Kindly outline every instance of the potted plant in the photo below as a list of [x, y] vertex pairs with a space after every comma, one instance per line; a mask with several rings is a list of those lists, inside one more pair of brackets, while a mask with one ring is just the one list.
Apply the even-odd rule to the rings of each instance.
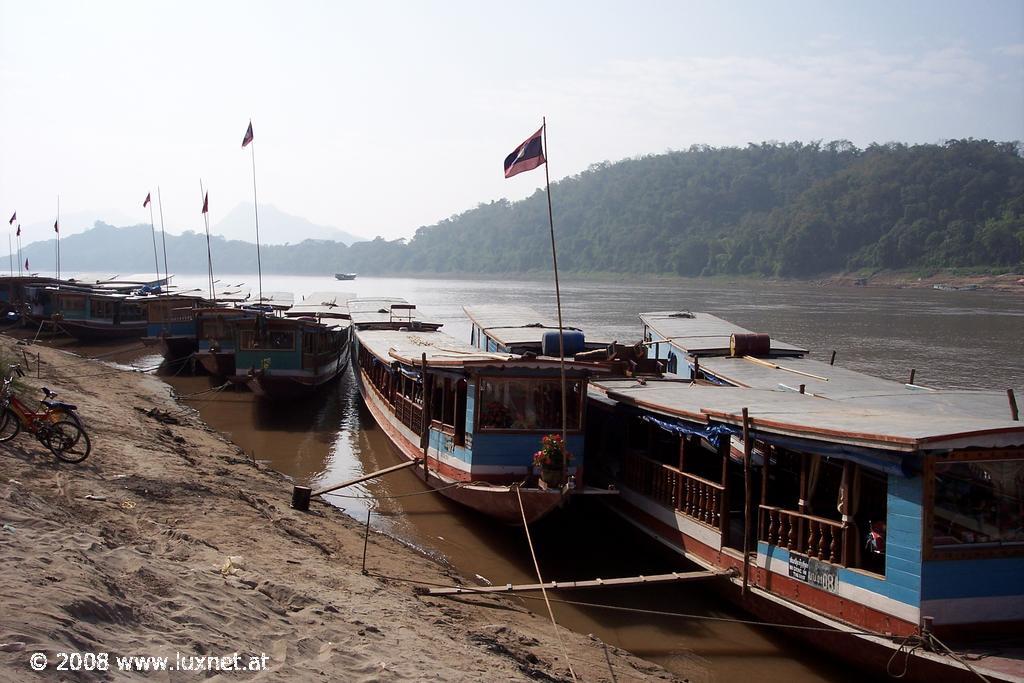
[[550, 434], [542, 437], [541, 449], [533, 455], [533, 466], [540, 469], [540, 476], [544, 483], [554, 487], [563, 484], [563, 470], [565, 465], [572, 461], [572, 455], [568, 452], [561, 436], [557, 434]]

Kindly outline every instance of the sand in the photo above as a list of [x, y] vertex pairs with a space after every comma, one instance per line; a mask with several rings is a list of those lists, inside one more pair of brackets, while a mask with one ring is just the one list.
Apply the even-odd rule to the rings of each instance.
[[[185, 681], [205, 677], [235, 680], [453, 681], [572, 680], [551, 623], [505, 597], [431, 598], [416, 584], [384, 578], [377, 574], [449, 585], [460, 579], [448, 568], [384, 535], [371, 533], [368, 546], [375, 575], [362, 575], [363, 526], [334, 508], [315, 500], [308, 514], [289, 509], [291, 484], [282, 476], [248, 459], [235, 445], [203, 423], [196, 412], [172, 400], [168, 386], [148, 374], [125, 371], [36, 344], [44, 379], [26, 378], [24, 396], [41, 398], [40, 385], [59, 390], [61, 399], [77, 405], [93, 440], [92, 456], [76, 466], [58, 462], [40, 443], [24, 433], [0, 447], [0, 680], [64, 679]], [[589, 636], [560, 630], [579, 681], [676, 680], [662, 669]], [[182, 657], [231, 657], [237, 652], [243, 666], [267, 666], [262, 671], [170, 671], [128, 674], [118, 671], [116, 656], [168, 657], [171, 667]], [[68, 653], [108, 653], [108, 671], [55, 672]], [[0, 336], [0, 352], [8, 362], [21, 357], [23, 346]], [[39, 651], [48, 657], [48, 670], [34, 673], [29, 658]], [[204, 668], [225, 667], [227, 660], [202, 659]], [[82, 668], [90, 660], [65, 660]]]

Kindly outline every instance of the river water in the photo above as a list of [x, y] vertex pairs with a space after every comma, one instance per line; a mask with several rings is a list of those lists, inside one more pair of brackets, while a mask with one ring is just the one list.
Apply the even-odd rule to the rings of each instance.
[[[1024, 398], [1024, 297], [1005, 293], [824, 287], [812, 285], [691, 280], [664, 282], [592, 282], [563, 280], [562, 300], [565, 322], [602, 330], [626, 343], [640, 338], [639, 312], [657, 310], [699, 310], [810, 349], [812, 357], [827, 361], [835, 349], [838, 365], [904, 382], [914, 368], [918, 384], [937, 387], [1014, 389]], [[709, 617], [744, 618], [712, 593], [698, 584], [561, 593], [560, 599], [698, 615], [694, 618], [645, 615], [556, 602], [558, 623], [634, 652], [694, 681], [728, 681], [751, 677], [764, 681], [854, 681], [863, 677], [818, 656], [779, 631]], [[210, 425], [228, 434], [240, 447], [301, 483], [318, 488], [401, 462], [361, 403], [350, 372], [315, 399], [283, 406], [269, 406], [243, 391], [221, 391], [190, 402]], [[439, 495], [430, 494], [410, 472], [398, 472], [329, 498], [361, 522], [371, 512], [371, 524], [453, 565], [463, 575], [500, 584], [536, 581], [523, 532], [477, 517]], [[532, 531], [544, 580], [566, 580], [662, 573], [689, 568], [677, 556], [625, 525], [590, 498], [546, 518]], [[470, 327], [460, 307], [480, 303], [526, 304], [554, 316], [555, 300], [551, 279], [476, 280], [368, 278], [342, 283], [330, 277], [265, 276], [263, 290], [294, 292], [296, 302], [313, 291], [339, 291], [361, 296], [401, 296], [418, 305], [422, 318], [443, 321], [446, 333], [468, 341]], [[210, 377], [177, 375], [164, 377], [183, 396], [212, 388]], [[205, 277], [176, 277], [179, 287], [205, 287]], [[253, 275], [227, 275], [224, 282], [257, 284]], [[524, 599], [526, 605], [541, 614], [544, 605]], [[138, 358], [136, 364], [156, 363], [160, 358]], [[545, 618], [537, 620], [538, 629], [552, 628]], [[620, 680], [631, 680], [627, 672], [615, 672]], [[372, 553], [366, 567], [374, 569]], [[282, 503], [291, 491], [281, 491]]]

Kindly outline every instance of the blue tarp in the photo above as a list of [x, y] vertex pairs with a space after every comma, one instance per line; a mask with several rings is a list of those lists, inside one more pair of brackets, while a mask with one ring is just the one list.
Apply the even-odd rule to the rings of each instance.
[[[750, 435], [756, 440], [791, 450], [851, 461], [866, 467], [889, 474], [893, 474], [909, 478], [921, 471], [918, 455], [878, 450], [828, 442], [785, 436], [754, 431]], [[645, 413], [640, 413], [641, 419], [671, 433], [681, 435], [702, 437], [715, 447], [719, 447], [722, 437], [730, 438], [742, 434], [742, 429], [733, 425], [720, 424], [700, 425], [664, 417], [658, 417]]]

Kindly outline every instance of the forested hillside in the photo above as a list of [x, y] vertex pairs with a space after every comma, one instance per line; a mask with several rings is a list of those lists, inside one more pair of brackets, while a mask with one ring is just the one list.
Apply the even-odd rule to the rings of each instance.
[[[958, 267], [971, 266], [1020, 267], [1024, 250], [1024, 160], [1017, 144], [982, 141], [951, 141], [943, 145], [875, 145], [861, 151], [848, 142], [750, 145], [741, 149], [698, 146], [685, 151], [598, 165], [551, 187], [561, 266], [568, 270], [677, 274], [681, 275], [752, 274], [799, 277], [860, 268]], [[505, 272], [547, 268], [550, 262], [545, 196], [539, 192], [521, 202], [496, 201], [419, 230], [407, 247], [370, 243], [355, 245], [382, 268], [421, 271], [461, 271]]]
[[[843, 140], [829, 143], [766, 143], [739, 148], [692, 147], [688, 150], [597, 165], [551, 186], [560, 268], [579, 273], [593, 272], [698, 275], [738, 274], [801, 277], [862, 269], [1021, 268], [1024, 257], [1024, 161], [1019, 143], [955, 140], [939, 145], [874, 145], [862, 150]], [[354, 271], [366, 274], [411, 273], [504, 273], [551, 269], [546, 196], [539, 191], [519, 202], [493, 201], [419, 230], [411, 240], [376, 240], [352, 244], [308, 240], [297, 245], [263, 247], [263, 267], [266, 272], [319, 273]], [[152, 245], [148, 226], [119, 231], [99, 223], [96, 230], [61, 241], [64, 270], [152, 270]], [[167, 239], [171, 272], [204, 272], [206, 267], [205, 237], [189, 233]], [[212, 251], [216, 271], [247, 272], [255, 270], [255, 247], [215, 238]], [[30, 247], [34, 271], [52, 267], [53, 242]]]

